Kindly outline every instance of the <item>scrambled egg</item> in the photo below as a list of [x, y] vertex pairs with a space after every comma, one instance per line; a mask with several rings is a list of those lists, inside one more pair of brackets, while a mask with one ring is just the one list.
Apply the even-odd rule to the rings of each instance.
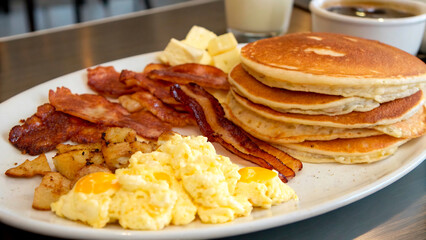
[[101, 172], [90, 174], [80, 179], [74, 186], [72, 190], [51, 205], [53, 211], [58, 215], [73, 220], [78, 220], [96, 228], [100, 228], [111, 222], [118, 222], [123, 228], [145, 230], [159, 230], [171, 224], [176, 225], [183, 225], [192, 222], [197, 216], [204, 223], [222, 223], [230, 221], [237, 217], [249, 215], [253, 207], [269, 208], [273, 205], [293, 199], [298, 200], [295, 192], [278, 178], [277, 173], [263, 168], [257, 167], [240, 168], [231, 162], [229, 158], [216, 154], [214, 147], [205, 137], [183, 137], [175, 134], [170, 140], [160, 142], [161, 146], [156, 151], [149, 153], [136, 152], [130, 159], [129, 167], [116, 170], [115, 174]]

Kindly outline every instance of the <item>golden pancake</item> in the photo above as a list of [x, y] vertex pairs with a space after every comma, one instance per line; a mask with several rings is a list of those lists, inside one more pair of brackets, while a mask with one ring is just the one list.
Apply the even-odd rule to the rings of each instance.
[[308, 140], [330, 140], [338, 138], [356, 138], [383, 134], [383, 133], [373, 129], [358, 128], [354, 129], [338, 128], [318, 126], [307, 125], [291, 123], [285, 123], [278, 121], [265, 118], [246, 108], [238, 104], [233, 105], [231, 100], [232, 109], [226, 102], [222, 104], [227, 118], [255, 137], [268, 142], [277, 144], [302, 142]]
[[309, 115], [290, 113], [284, 113], [276, 111], [268, 107], [258, 104], [256, 104], [243, 97], [233, 92], [231, 97], [228, 98], [226, 102], [232, 111], [238, 104], [257, 113], [258, 114], [268, 119], [279, 121], [286, 123], [292, 123], [308, 125], [319, 126], [342, 128], [370, 128], [379, 125], [389, 125], [407, 119], [416, 113], [422, 106], [424, 100], [422, 91], [418, 91], [418, 92], [410, 96], [381, 104], [379, 107], [367, 112], [352, 112], [347, 114], [334, 116], [320, 115]]
[[243, 67], [255, 78], [268, 86], [297, 91], [303, 91], [350, 97], [361, 97], [374, 99], [379, 102], [385, 102], [411, 95], [426, 86], [426, 64], [416, 57], [394, 47], [379, 42], [340, 34], [324, 33], [295, 33], [272, 38], [260, 40], [246, 45], [241, 49], [241, 59]]
[[337, 139], [329, 141], [307, 141], [300, 143], [281, 144], [280, 148], [290, 155], [304, 162], [320, 163], [329, 162], [337, 162], [346, 164], [361, 163], [369, 163], [381, 160], [389, 156], [395, 152], [399, 146], [408, 141], [410, 139], [398, 138], [386, 135], [381, 135], [377, 136], [373, 136], [361, 138], [345, 139]]
[[284, 89], [270, 87], [263, 84], [250, 75], [242, 68], [241, 63], [233, 68], [228, 77], [230, 83], [233, 90], [255, 103], [264, 105], [281, 112], [286, 112], [306, 114], [316, 115], [320, 114], [331, 115], [339, 115], [348, 113], [354, 111], [368, 111], [379, 106], [379, 103], [371, 99], [368, 99], [356, 97], [350, 97], [346, 98], [341, 96], [321, 94], [317, 93], [296, 91], [292, 91]]
[[423, 107], [416, 113], [411, 117], [403, 121], [395, 123], [390, 125], [377, 126], [373, 128], [388, 135], [390, 135], [399, 138], [413, 138], [423, 136], [426, 132], [426, 107]]

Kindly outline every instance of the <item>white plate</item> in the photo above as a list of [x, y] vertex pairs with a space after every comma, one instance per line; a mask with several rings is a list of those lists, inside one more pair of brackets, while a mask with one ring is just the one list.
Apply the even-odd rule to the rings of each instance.
[[[251, 232], [287, 224], [312, 217], [346, 205], [369, 195], [396, 181], [420, 164], [426, 158], [426, 137], [415, 139], [402, 146], [394, 155], [380, 162], [369, 164], [350, 165], [330, 164], [311, 164], [305, 163], [302, 171], [288, 183], [297, 193], [300, 199], [299, 206], [288, 204], [279, 205], [267, 210], [255, 210], [249, 217], [239, 218], [230, 223], [213, 225], [200, 223], [196, 221], [186, 226], [171, 226], [159, 231], [143, 231], [125, 230], [114, 224], [109, 225], [103, 229], [94, 229], [80, 223], [70, 221], [59, 217], [48, 211], [38, 211], [31, 208], [34, 189], [40, 182], [40, 176], [29, 179], [19, 179], [6, 177], [3, 172], [28, 158], [33, 159], [34, 157], [23, 155], [9, 143], [8, 138], [9, 131], [13, 126], [18, 124], [20, 119], [25, 119], [35, 113], [38, 105], [48, 102], [48, 90], [61, 86], [66, 86], [74, 93], [88, 93], [92, 92], [87, 85], [87, 79], [86, 70], [81, 70], [58, 78], [32, 88], [0, 104], [0, 115], [1, 119], [0, 130], [1, 137], [0, 144], [1, 159], [0, 164], [0, 221], [15, 227], [42, 234], [69, 238], [140, 239], [211, 238], [229, 236]], [[118, 70], [127, 69], [141, 72], [145, 65], [155, 60], [156, 53], [150, 53], [106, 63], [101, 65], [112, 65]], [[241, 165], [251, 165], [234, 156], [215, 144], [219, 153], [230, 157], [235, 162]], [[200, 134], [197, 128], [184, 129], [185, 133]], [[49, 157], [54, 154], [50, 152]]]

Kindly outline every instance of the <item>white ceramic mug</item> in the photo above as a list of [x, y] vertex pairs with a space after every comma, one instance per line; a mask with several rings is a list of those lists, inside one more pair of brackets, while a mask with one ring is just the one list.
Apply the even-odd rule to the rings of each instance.
[[412, 17], [381, 19], [362, 18], [358, 17], [347, 16], [325, 10], [324, 6], [328, 3], [338, 1], [332, 0], [313, 0], [310, 4], [310, 8], [312, 15], [312, 32], [328, 32], [341, 33], [354, 36], [381, 41], [382, 42], [394, 46], [414, 55], [418, 53], [424, 33], [426, 20], [426, 4], [410, 0], [346, 0], [345, 3], [356, 2], [384, 2], [388, 4], [392, 3], [406, 6], [416, 10], [416, 15]]
[[245, 38], [262, 38], [276, 36], [287, 32], [293, 6], [293, 0], [225, 0], [225, 6], [228, 30], [236, 35], [237, 39]]

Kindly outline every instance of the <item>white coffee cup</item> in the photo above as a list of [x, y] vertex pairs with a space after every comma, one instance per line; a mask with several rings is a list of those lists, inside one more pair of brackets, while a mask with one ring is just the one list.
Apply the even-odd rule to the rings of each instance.
[[414, 55], [418, 52], [422, 40], [426, 22], [426, 4], [410, 0], [348, 0], [344, 1], [346, 4], [363, 2], [372, 3], [376, 2], [400, 6], [401, 9], [411, 9], [415, 15], [411, 17], [397, 18], [380, 18], [376, 19], [348, 16], [328, 11], [325, 6], [331, 3], [339, 3], [339, 1], [333, 0], [313, 0], [310, 4], [310, 8], [312, 15], [312, 32], [329, 32], [340, 33], [379, 41], [396, 47]]
[[228, 30], [236, 35], [237, 39], [246, 38], [256, 40], [256, 38], [262, 38], [280, 35], [287, 32], [293, 7], [293, 0], [225, 0], [225, 6]]

